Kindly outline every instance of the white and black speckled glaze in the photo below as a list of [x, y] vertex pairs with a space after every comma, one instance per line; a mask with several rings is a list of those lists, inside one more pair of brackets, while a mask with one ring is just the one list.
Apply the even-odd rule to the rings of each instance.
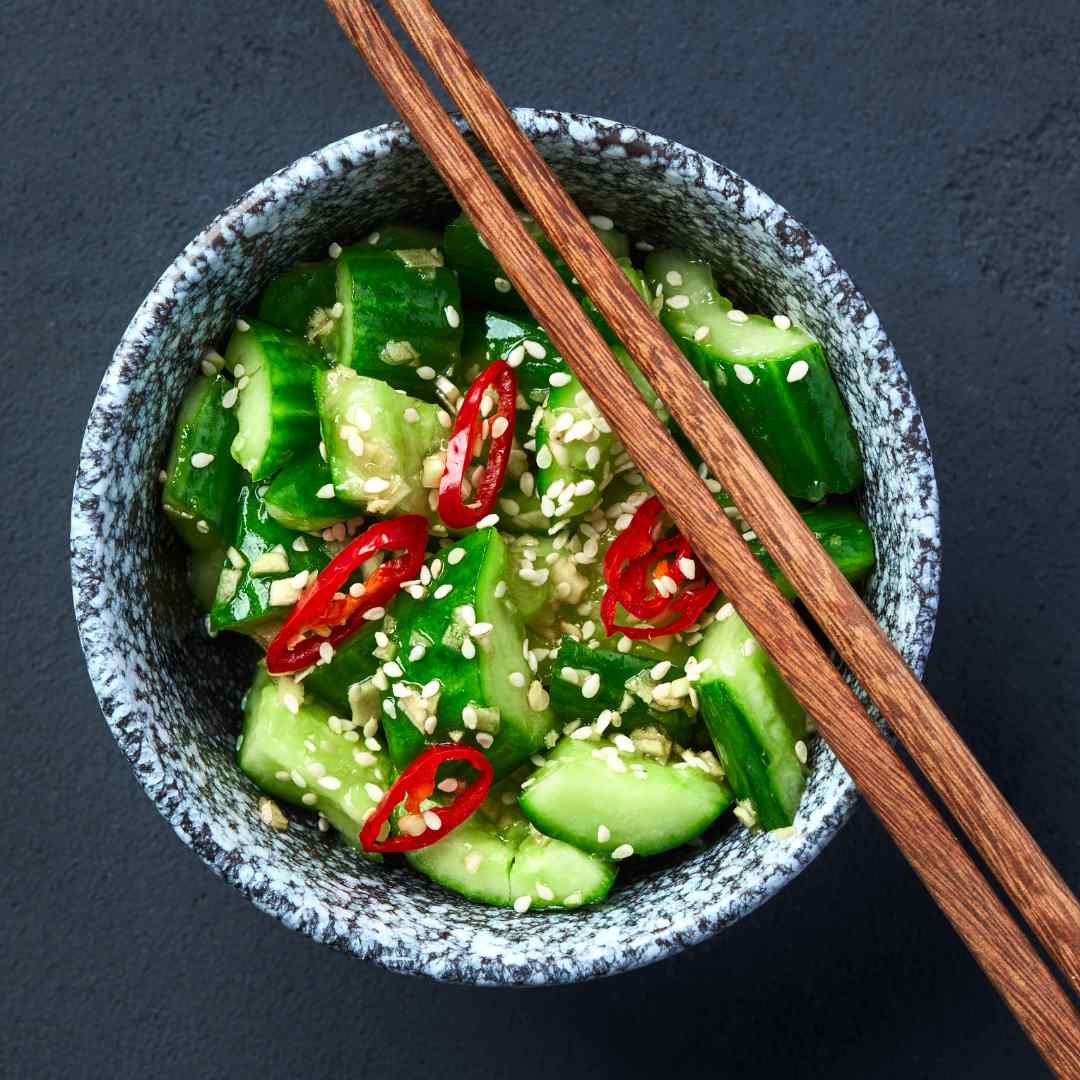
[[[818, 742], [794, 840], [783, 842], [739, 828], [721, 829], [704, 848], [628, 872], [605, 904], [570, 914], [516, 914], [471, 904], [409, 871], [369, 866], [320, 837], [312, 821], [297, 813], [287, 834], [263, 827], [255, 811], [255, 789], [233, 764], [239, 704], [254, 659], [246, 641], [206, 638], [184, 582], [182, 549], [160, 512], [158, 480], [176, 408], [204, 350], [225, 337], [235, 313], [278, 271], [335, 240], [348, 241], [385, 219], [437, 219], [451, 208], [446, 191], [403, 126], [392, 124], [348, 137], [269, 177], [226, 210], [170, 266], [136, 313], [105, 375], [86, 429], [74, 492], [71, 538], [74, 603], [88, 668], [107, 721], [145, 790], [184, 841], [259, 907], [318, 940], [393, 969], [462, 983], [531, 985], [578, 981], [644, 965], [715, 934], [755, 908], [800, 872], [847, 820], [857, 796], [853, 784], [829, 750]], [[608, 214], [637, 237], [683, 245], [715, 261], [734, 296], [752, 309], [788, 313], [822, 340], [861, 440], [867, 477], [864, 507], [876, 539], [880, 565], [868, 589], [869, 604], [910, 665], [921, 674], [934, 630], [939, 572], [937, 492], [926, 434], [908, 380], [872, 310], [826, 249], [772, 200], [743, 179], [686, 147], [608, 120], [519, 108], [515, 117], [584, 208]]]

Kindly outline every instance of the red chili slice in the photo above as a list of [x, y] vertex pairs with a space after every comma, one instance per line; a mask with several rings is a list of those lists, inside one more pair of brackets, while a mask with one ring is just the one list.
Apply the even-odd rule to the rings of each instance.
[[[482, 752], [472, 747], [448, 743], [435, 745], [424, 750], [403, 770], [365, 822], [359, 835], [361, 847], [368, 852], [388, 853], [418, 850], [433, 844], [470, 817], [484, 801], [491, 787], [493, 772], [491, 764]], [[438, 769], [445, 763], [458, 760], [466, 762], [478, 772], [478, 777], [456, 791], [453, 801], [448, 806], [433, 806], [427, 813], [434, 813], [441, 823], [437, 829], [428, 828], [418, 836], [402, 834], [379, 840], [379, 835], [396, 806], [402, 802], [411, 813], [419, 813], [421, 804], [435, 791]]]
[[[707, 576], [695, 577], [681, 591], [668, 595], [657, 587], [659, 578], [667, 576], [678, 586], [686, 580], [679, 565], [682, 557], [693, 557], [692, 549], [679, 532], [661, 539], [654, 534], [664, 507], [655, 495], [639, 507], [629, 525], [610, 545], [604, 559], [603, 573], [607, 587], [601, 602], [601, 619], [608, 637], [619, 631], [629, 638], [641, 640], [674, 634], [691, 626], [718, 593], [718, 588]], [[642, 626], [625, 626], [616, 623], [617, 608], [620, 604], [631, 615], [644, 621]], [[655, 621], [665, 615], [670, 616], [659, 623]], [[673, 565], [668, 556], [674, 556]]]
[[[503, 360], [496, 360], [472, 383], [461, 404], [448, 445], [446, 467], [439, 486], [438, 499], [438, 513], [443, 522], [452, 528], [464, 528], [474, 525], [491, 512], [504, 479], [513, 439], [517, 393], [517, 380], [513, 369]], [[488, 419], [492, 428], [500, 418], [506, 422], [500, 434], [491, 436], [484, 473], [473, 502], [465, 504], [462, 493], [462, 485], [477, 442], [482, 436], [484, 420], [481, 407], [485, 392], [493, 384], [498, 395], [498, 408]]]
[[[372, 526], [348, 544], [321, 572], [299, 597], [286, 621], [267, 649], [266, 661], [269, 674], [278, 675], [308, 667], [318, 660], [321, 645], [325, 642], [334, 648], [360, 628], [366, 612], [389, 601], [402, 583], [416, 577], [423, 562], [427, 537], [427, 522], [421, 515], [405, 515]], [[350, 591], [343, 597], [334, 598], [361, 565], [379, 551], [403, 550], [404, 554], [381, 564], [367, 580], [357, 596]], [[306, 632], [315, 630], [315, 636], [305, 636]]]

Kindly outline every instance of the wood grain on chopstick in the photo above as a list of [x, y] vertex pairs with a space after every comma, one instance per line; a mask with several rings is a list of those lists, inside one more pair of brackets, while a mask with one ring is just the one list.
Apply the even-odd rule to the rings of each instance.
[[[640, 396], [592, 325], [369, 3], [329, 0], [329, 6], [517, 288], [609, 421], [706, 566], [773, 659], [890, 833], [1046, 1058], [1061, 1075], [1080, 1075], [1080, 1027], [1069, 1000], [890, 746], [884, 740], [792, 608], [787, 604]], [[632, 290], [573, 205], [441, 21], [424, 0], [391, 0], [394, 9], [540, 223], [717, 475], [889, 719], [901, 710], [906, 728], [927, 721], [932, 732], [910, 732], [913, 752], [934, 760], [923, 770], [960, 804], [973, 793], [982, 806], [956, 816], [985, 842], [1004, 811], [1004, 831], [1032, 861], [1019, 876], [1009, 864], [1002, 875], [1030, 920], [1067, 960], [1077, 958], [1075, 901], [858, 599], [817, 543], [738, 433]]]

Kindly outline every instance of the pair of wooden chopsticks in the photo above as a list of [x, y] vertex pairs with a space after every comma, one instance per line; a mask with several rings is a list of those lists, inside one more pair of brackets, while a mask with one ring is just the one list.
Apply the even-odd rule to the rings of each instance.
[[[791, 605], [787, 603], [643, 399], [368, 0], [327, 0], [328, 6], [529, 307], [602, 411], [700, 559], [779, 669], [890, 834], [1052, 1068], [1061, 1076], [1080, 1077], [1080, 1022], [1069, 998], [888, 742], [884, 739]], [[614, 262], [587, 222], [428, 0], [389, 0], [390, 7], [533, 215], [745, 517], [1075, 990], [1080, 993], [1080, 906], [1018, 818], [718, 404], [701, 390], [701, 382]]]

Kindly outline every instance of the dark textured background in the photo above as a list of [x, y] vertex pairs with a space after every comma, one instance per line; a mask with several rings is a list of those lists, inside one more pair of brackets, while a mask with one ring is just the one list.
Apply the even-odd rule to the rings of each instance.
[[[82, 424], [111, 351], [141, 299], [176, 252], [223, 206], [269, 172], [340, 135], [391, 118], [391, 111], [320, 5], [252, 0], [243, 4], [6, 3], [3, 36], [0, 427], [6, 513], [0, 526], [9, 555], [1, 687], [7, 769], [3, 818], [0, 1074], [15, 1076], [419, 1076], [441, 1066], [461, 1077], [716, 1075], [867, 1077], [1037, 1076], [1038, 1059], [865, 808], [817, 862], [779, 897], [721, 939], [644, 971], [577, 988], [524, 992], [475, 991], [392, 976], [291, 934], [218, 881], [174, 837], [136, 786], [97, 712], [73, 628], [67, 576], [67, 509]], [[942, 613], [927, 682], [1054, 860], [1076, 887], [1080, 673], [1074, 640], [1077, 608], [1080, 277], [1080, 6], [1074, 3], [875, 2], [569, 3], [443, 1], [445, 15], [508, 100], [623, 119], [690, 144], [754, 180], [824, 239], [876, 307], [906, 363], [927, 420], [941, 485], [945, 549]]]

